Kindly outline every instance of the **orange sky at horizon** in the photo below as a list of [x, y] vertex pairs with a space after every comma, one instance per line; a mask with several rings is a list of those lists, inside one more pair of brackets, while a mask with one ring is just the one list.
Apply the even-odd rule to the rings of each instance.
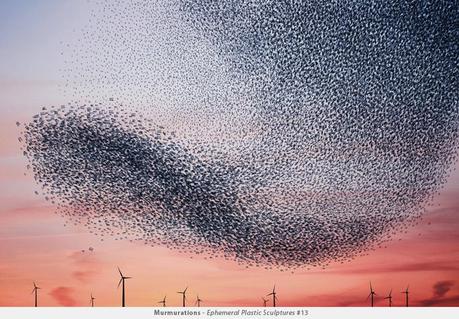
[[[33, 280], [41, 287], [39, 301], [42, 306], [88, 306], [91, 291], [97, 299], [96, 304], [100, 306], [117, 306], [120, 301], [120, 290], [116, 287], [119, 279], [116, 267], [120, 267], [126, 275], [134, 277], [127, 284], [127, 306], [154, 306], [164, 295], [168, 295], [168, 305], [180, 305], [180, 296], [176, 292], [189, 285], [189, 299], [193, 300], [198, 293], [207, 306], [260, 306], [262, 296], [276, 283], [280, 306], [364, 306], [369, 305], [365, 299], [370, 279], [379, 296], [376, 300], [376, 306], [384, 306], [386, 302], [379, 299], [394, 288], [394, 305], [403, 305], [403, 296], [398, 294], [406, 285], [410, 285], [412, 305], [437, 305], [448, 306], [457, 305], [459, 290], [454, 282], [458, 279], [458, 262], [459, 252], [456, 244], [459, 236], [455, 233], [459, 220], [454, 216], [458, 202], [451, 201], [451, 207], [430, 212], [421, 227], [414, 228], [400, 240], [389, 243], [387, 249], [380, 249], [343, 265], [332, 265], [326, 269], [298, 270], [293, 273], [255, 268], [247, 269], [231, 261], [206, 259], [184, 255], [159, 247], [151, 247], [135, 243], [120, 242], [110, 239], [101, 242], [99, 238], [75, 227], [63, 227], [64, 219], [53, 214], [49, 207], [39, 205], [39, 200], [26, 207], [18, 207], [8, 213], [2, 212], [0, 234], [1, 251], [0, 256], [0, 306], [31, 306], [34, 297], [30, 294]], [[433, 286], [443, 283], [451, 290], [437, 298], [438, 293]], [[94, 247], [94, 252], [88, 251], [88, 247]]]

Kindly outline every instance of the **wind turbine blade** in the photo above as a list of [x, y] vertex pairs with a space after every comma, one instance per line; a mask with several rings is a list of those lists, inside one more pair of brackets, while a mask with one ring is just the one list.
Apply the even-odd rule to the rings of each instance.
[[123, 275], [119, 267], [118, 266], [118, 270], [121, 277], [123, 277]]
[[187, 293], [186, 292], [188, 288], [188, 286], [187, 286], [183, 293]]
[[132, 279], [132, 277], [122, 277], [125, 279]]
[[119, 288], [123, 280], [123, 278], [121, 278], [117, 287], [118, 288]]

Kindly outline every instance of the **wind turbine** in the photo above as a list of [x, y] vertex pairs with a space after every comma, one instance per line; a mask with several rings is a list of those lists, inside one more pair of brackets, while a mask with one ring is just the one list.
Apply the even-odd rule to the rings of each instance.
[[91, 292], [91, 307], [94, 307], [94, 302], [95, 298], [93, 296]]
[[128, 277], [123, 275], [119, 267], [118, 268], [118, 269], [120, 276], [121, 277], [119, 282], [118, 287], [118, 289], [121, 284], [122, 286], [122, 307], [125, 307], [125, 281], [126, 279], [130, 279], [133, 277]]
[[199, 295], [197, 295], [197, 298], [195, 304], [196, 306], [196, 303], [199, 308], [201, 304], [201, 303], [203, 300], [199, 298]]
[[185, 307], [186, 305], [186, 292], [188, 288], [187, 286], [185, 290], [180, 292], [180, 291], [176, 293], [181, 294], [182, 294], [182, 306]]
[[276, 302], [277, 300], [275, 288], [275, 284], [272, 291], [272, 292], [267, 295], [267, 296], [271, 296], [272, 294], [273, 298], [273, 307], [276, 307]]
[[35, 297], [34, 295], [34, 306], [37, 307], [38, 307], [38, 290], [41, 289], [41, 288], [36, 285], [34, 281], [33, 283], [34, 287], [32, 291], [32, 295], [34, 293]]
[[266, 298], [262, 297], [263, 302], [263, 306], [266, 307], [267, 305], [267, 301], [268, 303], [269, 299], [264, 299]]
[[367, 301], [371, 296], [371, 307], [375, 306], [374, 305], [374, 297], [376, 294], [373, 289], [371, 282], [370, 283], [370, 293], [367, 298]]
[[389, 307], [392, 307], [392, 290], [391, 288], [389, 295], [383, 299], [388, 299], [389, 301]]
[[406, 289], [407, 290], [400, 292], [403, 294], [405, 294], [406, 307], [410, 306], [409, 305], [409, 284]]
[[163, 305], [163, 307], [166, 307], [166, 296], [164, 296], [163, 300], [159, 301], [158, 303]]

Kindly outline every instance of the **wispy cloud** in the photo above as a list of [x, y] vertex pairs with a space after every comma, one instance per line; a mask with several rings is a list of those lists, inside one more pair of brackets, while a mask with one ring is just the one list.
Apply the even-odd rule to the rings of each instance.
[[445, 280], [436, 282], [433, 286], [433, 295], [431, 298], [422, 300], [419, 302], [421, 306], [457, 306], [459, 303], [459, 295], [455, 295], [450, 297], [445, 296], [450, 292], [452, 288], [455, 284], [455, 281], [449, 280]]
[[447, 298], [441, 298], [437, 299], [433, 298], [420, 301], [420, 306], [428, 307], [429, 306], [440, 306], [444, 307], [448, 306], [453, 307], [457, 307], [459, 304], [459, 295], [455, 295]]
[[454, 286], [455, 282], [450, 280], [448, 281], [440, 281], [436, 283], [433, 287], [434, 291], [434, 297], [438, 298], [442, 298], [443, 297], [451, 290], [452, 286]]
[[59, 305], [64, 306], [75, 306], [76, 302], [72, 295], [74, 291], [74, 289], [70, 287], [65, 287], [61, 286], [52, 290], [49, 294], [50, 295], [54, 298]]
[[73, 253], [69, 255], [69, 258], [77, 268], [72, 274], [74, 278], [81, 282], [87, 283], [91, 281], [99, 272], [100, 262], [94, 253], [87, 252], [83, 253], [79, 251]]
[[310, 271], [307, 273], [326, 273], [333, 274], [331, 273], [344, 274], [381, 274], [388, 273], [411, 272], [436, 271], [459, 271], [459, 264], [450, 260], [439, 260], [437, 261], [433, 261], [414, 263], [409, 263], [390, 265], [377, 265], [371, 264], [366, 267], [362, 267], [358, 268], [356, 267], [350, 268], [328, 269], [317, 271]]
[[74, 271], [72, 274], [74, 278], [80, 281], [85, 283], [90, 282], [97, 273], [98, 272], [90, 270], [87, 270], [83, 271]]
[[360, 295], [348, 294], [343, 293], [341, 294], [326, 294], [300, 297], [292, 298], [282, 301], [282, 306], [294, 307], [313, 306], [332, 306], [345, 307], [354, 306], [352, 307], [361, 306], [367, 306], [368, 302], [365, 298]]

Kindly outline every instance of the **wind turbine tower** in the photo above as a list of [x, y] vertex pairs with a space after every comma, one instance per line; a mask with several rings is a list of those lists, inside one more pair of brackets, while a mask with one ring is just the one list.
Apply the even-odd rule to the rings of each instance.
[[157, 303], [162, 304], [163, 307], [166, 307], [166, 296], [164, 296], [163, 300], [162, 300]]
[[272, 292], [267, 295], [267, 296], [271, 296], [272, 294], [273, 302], [273, 307], [276, 307], [276, 302], [277, 300], [275, 288], [275, 284], [272, 291]]
[[374, 305], [374, 297], [376, 294], [373, 289], [371, 282], [370, 283], [370, 293], [367, 298], [367, 301], [371, 296], [371, 307], [375, 306]]
[[388, 296], [383, 299], [388, 299], [389, 301], [389, 307], [392, 307], [392, 288]]
[[405, 294], [405, 303], [407, 308], [409, 305], [409, 284], [406, 289], [407, 290], [400, 292], [403, 294]]
[[121, 278], [118, 284], [118, 289], [121, 284], [122, 286], [122, 307], [125, 307], [125, 280], [130, 279], [133, 277], [128, 277], [123, 275], [119, 267], [118, 266], [118, 270]]
[[266, 307], [267, 305], [267, 301], [268, 303], [269, 299], [266, 299], [262, 297], [263, 302], [263, 306]]
[[186, 289], [183, 291], [176, 292], [179, 294], [182, 294], [182, 306], [185, 307], [186, 307], [186, 292], [188, 288], [187, 286]]
[[197, 295], [197, 298], [195, 304], [196, 306], [196, 303], [199, 308], [201, 304], [201, 303], [203, 300], [199, 298], [199, 295]]
[[32, 291], [33, 294], [34, 292], [34, 306], [37, 307], [38, 307], [38, 290], [41, 289], [41, 288], [37, 286], [35, 282], [33, 282], [34, 287]]

